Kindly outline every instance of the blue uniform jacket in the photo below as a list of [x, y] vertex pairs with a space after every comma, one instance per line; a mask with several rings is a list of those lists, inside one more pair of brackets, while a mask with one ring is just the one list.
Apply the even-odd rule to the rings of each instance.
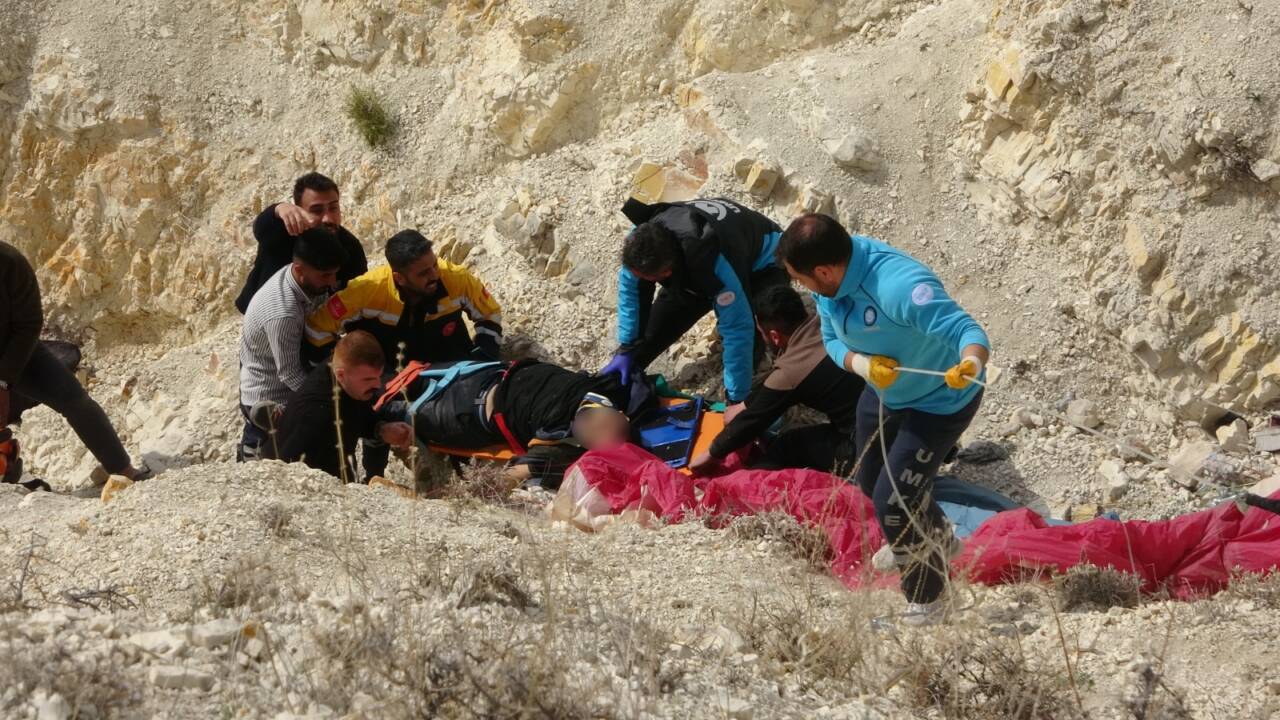
[[[709, 300], [717, 319], [717, 331], [722, 341], [723, 378], [727, 397], [732, 401], [743, 401], [750, 391], [753, 368], [753, 351], [756, 331], [751, 302], [750, 275], [776, 265], [774, 254], [781, 235], [781, 229], [766, 217], [730, 201], [715, 199], [670, 204], [651, 221], [665, 225], [681, 242], [684, 252], [684, 264], [678, 275], [662, 283], [670, 292], [687, 292]], [[639, 342], [645, 334], [641, 319], [654, 291], [653, 283], [645, 283], [623, 266], [618, 276], [618, 341], [625, 348]]]
[[[835, 298], [816, 297], [824, 343], [831, 358], [843, 368], [847, 351], [892, 357], [903, 366], [945, 372], [960, 361], [962, 348], [974, 343], [990, 348], [988, 337], [980, 325], [949, 296], [934, 273], [914, 258], [877, 240], [854, 235], [851, 260]], [[889, 409], [912, 409], [940, 415], [953, 414], [966, 406], [981, 389], [975, 383], [959, 391], [949, 388], [942, 377], [903, 373], [889, 388], [881, 390], [868, 383], [867, 388], [879, 394]]]

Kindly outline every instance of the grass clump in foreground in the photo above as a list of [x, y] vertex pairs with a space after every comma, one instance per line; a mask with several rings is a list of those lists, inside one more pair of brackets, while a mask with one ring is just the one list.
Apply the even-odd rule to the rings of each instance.
[[384, 99], [375, 89], [352, 86], [348, 93], [345, 103], [345, 113], [351, 121], [360, 135], [371, 148], [383, 147], [394, 137], [397, 127], [395, 120], [387, 107]]
[[1112, 607], [1136, 608], [1141, 600], [1141, 579], [1137, 576], [1114, 569], [1082, 564], [1070, 568], [1063, 574], [1054, 578], [1054, 585], [1061, 600], [1063, 609], [1069, 611], [1077, 609], [1104, 611]]

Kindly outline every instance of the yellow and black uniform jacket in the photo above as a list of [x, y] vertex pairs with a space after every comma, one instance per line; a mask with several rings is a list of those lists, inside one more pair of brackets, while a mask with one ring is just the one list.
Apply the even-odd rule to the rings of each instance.
[[[502, 333], [500, 307], [480, 280], [463, 267], [439, 260], [440, 282], [435, 296], [406, 307], [394, 281], [391, 266], [381, 266], [351, 280], [348, 285], [307, 318], [307, 342], [314, 348], [324, 349], [336, 341], [339, 334], [359, 329], [371, 332], [383, 346], [388, 367], [395, 367], [400, 342], [404, 343], [404, 361], [442, 362], [482, 356], [497, 360]], [[475, 326], [476, 336], [473, 340], [464, 322], [464, 311]]]

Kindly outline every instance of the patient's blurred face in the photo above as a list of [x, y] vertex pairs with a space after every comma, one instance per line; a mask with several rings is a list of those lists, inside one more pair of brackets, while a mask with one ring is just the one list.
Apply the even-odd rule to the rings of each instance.
[[589, 450], [609, 448], [624, 444], [629, 440], [630, 429], [628, 417], [620, 411], [604, 408], [597, 408], [582, 413], [574, 420], [573, 435], [583, 447]]

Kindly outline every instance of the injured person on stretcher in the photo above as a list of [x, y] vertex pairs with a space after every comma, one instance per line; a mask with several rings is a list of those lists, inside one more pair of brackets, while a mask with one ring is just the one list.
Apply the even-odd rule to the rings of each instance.
[[587, 450], [609, 448], [632, 440], [630, 417], [657, 405], [641, 382], [624, 387], [615, 376], [596, 376], [537, 361], [526, 360], [517, 362], [461, 362], [412, 365], [394, 379], [379, 404], [413, 424], [418, 442], [449, 454], [505, 445], [514, 455], [503, 474], [512, 487], [523, 484], [557, 489], [567, 468]]

